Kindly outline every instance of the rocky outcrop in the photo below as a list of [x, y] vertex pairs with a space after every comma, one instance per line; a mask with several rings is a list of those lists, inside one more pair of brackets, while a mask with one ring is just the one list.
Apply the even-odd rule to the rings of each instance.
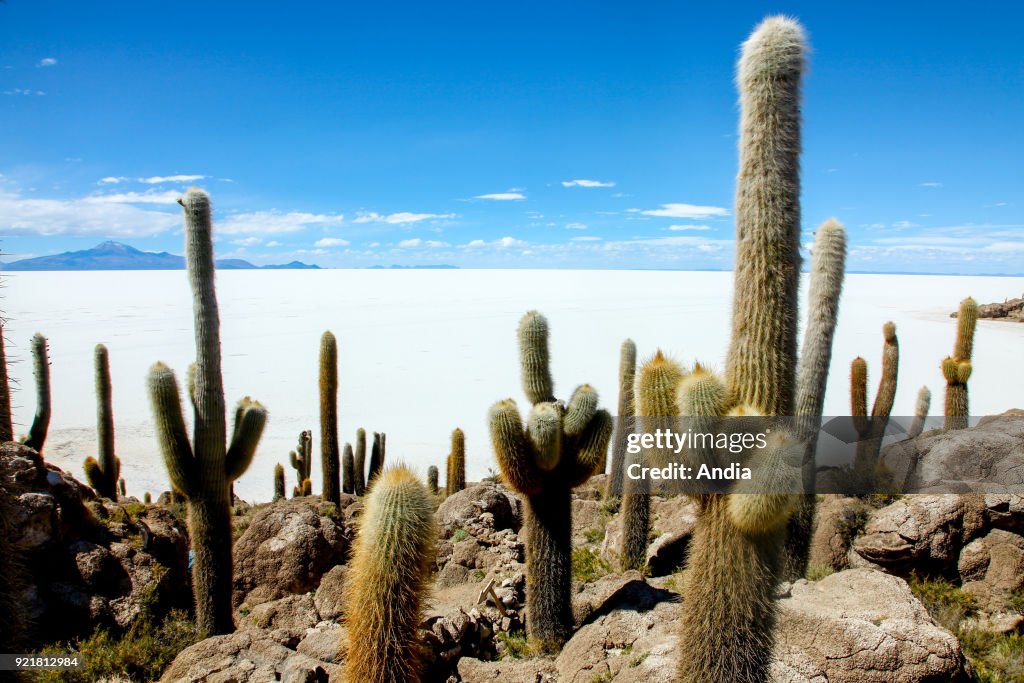
[[[1000, 303], [996, 303], [982, 304], [978, 306], [978, 318], [1004, 320], [1014, 322], [1024, 322], [1024, 298], [1013, 298]], [[951, 319], [958, 317], [958, 312], [956, 311], [950, 314]]]
[[446, 498], [439, 507], [436, 514], [441, 539], [450, 539], [459, 529], [475, 536], [473, 528], [482, 513], [489, 513], [491, 517], [490, 530], [497, 531], [509, 529], [517, 533], [521, 525], [521, 503], [516, 496], [499, 484], [483, 483], [473, 485]]
[[790, 683], [857, 683], [868, 680], [884, 683], [903, 683], [913, 681], [947, 681], [951, 683], [970, 680], [967, 665], [959, 643], [953, 635], [936, 625], [902, 579], [869, 569], [852, 569], [829, 576], [815, 584], [802, 580], [793, 585], [788, 596], [780, 600], [776, 647], [775, 681]]
[[[311, 496], [278, 501], [257, 511], [249, 526], [234, 545], [234, 597], [236, 607], [244, 603], [250, 607], [289, 595], [311, 591], [318, 586], [322, 577], [335, 566], [346, 561], [354, 529], [345, 524], [338, 512], [322, 505], [318, 497]], [[343, 509], [355, 501], [353, 496], [342, 494], [341, 505]]]
[[337, 665], [319, 660], [297, 651], [276, 640], [266, 632], [258, 630], [241, 630], [232, 634], [206, 639], [182, 651], [175, 659], [160, 680], [169, 683], [177, 683], [182, 681], [201, 682], [264, 683], [271, 681], [298, 683], [326, 682], [330, 680], [342, 680], [340, 671]]
[[22, 601], [35, 628], [36, 642], [50, 642], [87, 635], [97, 626], [126, 630], [145, 609], [161, 615], [172, 607], [185, 606], [191, 603], [190, 579], [187, 567], [188, 540], [185, 525], [166, 509], [143, 505], [132, 499], [122, 499], [120, 503], [97, 498], [92, 490], [59, 468], [46, 464], [36, 452], [18, 443], [0, 443], [0, 483], [11, 497], [11, 542], [25, 564]]
[[958, 568], [962, 582], [962, 589], [976, 598], [979, 608], [986, 612], [997, 613], [1003, 610], [1009, 602], [1013, 593], [1024, 588], [1024, 538], [1014, 533], [994, 528], [986, 536], [976, 539], [964, 548], [959, 557]]

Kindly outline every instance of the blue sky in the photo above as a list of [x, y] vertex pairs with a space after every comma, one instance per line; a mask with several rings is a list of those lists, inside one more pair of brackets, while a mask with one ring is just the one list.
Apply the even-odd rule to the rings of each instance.
[[806, 239], [824, 218], [835, 215], [851, 232], [851, 270], [1024, 274], [1024, 63], [1018, 43], [1024, 11], [1019, 3], [977, 3], [960, 12], [934, 3], [670, 3], [345, 3], [222, 3], [57, 2], [49, 0], [10, 0], [0, 5], [0, 243], [8, 259], [86, 248], [110, 238], [144, 249], [181, 253], [180, 215], [174, 199], [193, 182], [211, 191], [215, 202], [219, 254], [270, 264], [297, 259], [326, 266], [450, 264], [466, 267], [731, 268], [737, 111], [733, 73], [739, 45], [763, 16], [784, 12], [804, 22], [813, 47], [804, 92], [803, 210]]

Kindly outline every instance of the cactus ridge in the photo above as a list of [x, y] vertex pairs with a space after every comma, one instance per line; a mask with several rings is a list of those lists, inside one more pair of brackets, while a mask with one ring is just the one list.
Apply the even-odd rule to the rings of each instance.
[[432, 498], [421, 482], [409, 469], [400, 465], [385, 469], [374, 483], [361, 517], [345, 590], [347, 633], [346, 680], [370, 683], [415, 683], [422, 680], [424, 656], [418, 636], [433, 561], [437, 533], [434, 521]]

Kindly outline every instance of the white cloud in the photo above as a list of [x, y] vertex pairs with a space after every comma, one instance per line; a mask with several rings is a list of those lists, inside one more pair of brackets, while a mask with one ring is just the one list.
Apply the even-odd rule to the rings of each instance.
[[588, 228], [586, 224], [578, 222], [572, 222], [574, 223], [569, 223], [565, 225], [565, 229], [580, 230], [584, 230]]
[[171, 190], [162, 192], [147, 191], [143, 193], [131, 192], [88, 196], [82, 201], [104, 204], [156, 204], [169, 205], [176, 204], [181, 196], [181, 192]]
[[265, 246], [269, 248], [274, 248], [282, 246], [282, 243], [279, 242], [275, 240], [268, 242]]
[[891, 226], [892, 228], [900, 230], [913, 228], [920, 227], [920, 225], [911, 221], [903, 220], [900, 221], [894, 222]]
[[292, 212], [284, 213], [272, 210], [233, 214], [219, 222], [218, 231], [224, 234], [253, 233], [262, 234], [271, 234], [297, 232], [311, 226], [320, 226], [335, 225], [341, 223], [345, 218], [340, 214], [317, 214], [305, 212]]
[[329, 237], [325, 238], [321, 238], [315, 242], [314, 246], [319, 248], [340, 247], [349, 246], [350, 242], [340, 238], [332, 238]]
[[696, 219], [728, 215], [728, 210], [721, 207], [697, 205], [682, 203], [662, 204], [660, 209], [645, 210], [633, 208], [627, 210], [628, 212], [657, 217], [682, 218]]
[[43, 96], [47, 93], [43, 91], [30, 89], [16, 88], [15, 89], [7, 90], [3, 92], [4, 95], [15, 96], [19, 95], [28, 96]]
[[39, 67], [48, 67], [56, 65], [59, 61], [57, 59], [50, 57], [42, 58], [37, 65]]
[[520, 191], [507, 191], [509, 192], [484, 194], [473, 197], [473, 199], [494, 200], [499, 201], [522, 200], [526, 199], [526, 196]]
[[524, 247], [529, 246], [528, 242], [510, 236], [506, 236], [492, 241], [486, 241], [479, 239], [472, 240], [464, 246], [465, 248], [476, 249], [488, 247], [499, 249], [505, 249], [517, 247]]
[[593, 236], [577, 236], [570, 238], [570, 241], [578, 242], [597, 241], [603, 240], [601, 237]]
[[0, 193], [0, 233], [14, 234], [61, 235], [95, 235], [125, 237], [138, 237], [158, 234], [181, 224], [180, 212], [165, 212], [122, 203], [106, 203], [91, 201], [87, 199], [47, 199], [25, 198], [15, 194]]
[[428, 240], [423, 240], [419, 238], [413, 238], [399, 241], [396, 245], [400, 248], [416, 248], [418, 247], [437, 248], [447, 247], [451, 245], [443, 241]]
[[605, 188], [615, 187], [615, 181], [609, 181], [606, 182], [602, 181], [582, 179], [577, 179], [573, 180], [560, 182], [563, 187]]
[[98, 181], [98, 184], [115, 184], [129, 180], [128, 178], [121, 176], [117, 177], [113, 176], [109, 176], [103, 178]]
[[922, 187], [943, 187], [943, 183], [940, 182], [930, 181], [928, 182], [923, 182], [919, 184]]
[[704, 225], [689, 225], [675, 224], [677, 225], [672, 225], [665, 229], [672, 231], [707, 231], [711, 229], [710, 226]]
[[258, 237], [249, 237], [233, 240], [232, 243], [233, 244], [244, 247], [256, 246], [262, 243], [262, 239]]
[[384, 215], [373, 212], [361, 212], [354, 221], [356, 223], [363, 223], [378, 222], [390, 224], [400, 224], [420, 222], [424, 220], [439, 219], [447, 219], [454, 218], [455, 214], [449, 213], [443, 214], [400, 212]]
[[178, 182], [193, 182], [207, 178], [205, 175], [171, 175], [169, 176], [153, 176], [145, 178], [138, 178], [138, 182], [149, 184], [180, 183]]

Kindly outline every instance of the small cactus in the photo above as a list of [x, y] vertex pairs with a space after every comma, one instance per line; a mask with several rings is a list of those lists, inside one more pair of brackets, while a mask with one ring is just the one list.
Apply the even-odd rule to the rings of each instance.
[[436, 495], [439, 493], [439, 472], [437, 466], [429, 466], [427, 473], [427, 486], [431, 494]]
[[929, 413], [931, 401], [931, 393], [927, 386], [923, 386], [919, 389], [915, 403], [915, 412], [914, 419], [908, 432], [908, 438], [912, 439], [917, 437], [922, 433]]
[[342, 492], [346, 494], [354, 494], [355, 467], [354, 454], [351, 444], [346, 442], [343, 449], [342, 456], [342, 469], [343, 475]]
[[48, 356], [48, 341], [41, 333], [36, 333], [31, 340], [31, 352], [33, 360], [33, 371], [36, 385], [37, 399], [35, 415], [27, 437], [24, 441], [25, 445], [35, 450], [41, 455], [47, 434], [51, 415], [50, 363]]
[[636, 344], [630, 339], [626, 339], [622, 344], [620, 349], [618, 413], [613, 440], [611, 462], [605, 495], [606, 499], [621, 497], [623, 493], [624, 481], [624, 472], [627, 440], [629, 435], [633, 431], [635, 422], [634, 386], [636, 371]]
[[571, 490], [585, 482], [605, 457], [612, 428], [612, 417], [604, 410], [598, 410], [596, 392], [589, 384], [578, 387], [566, 405], [555, 401], [548, 363], [548, 328], [546, 318], [532, 310], [520, 320], [518, 333], [523, 389], [533, 405], [525, 426], [513, 399], [498, 402], [491, 409], [489, 419], [492, 443], [505, 481], [525, 498], [525, 536], [527, 573], [527, 635], [536, 652], [555, 653], [568, 638], [573, 626], [571, 603]]
[[366, 480], [366, 488], [369, 489], [372, 485], [373, 481], [383, 468], [382, 434], [374, 431], [370, 459], [369, 468]]
[[302, 483], [300, 493], [302, 497], [307, 497], [312, 495], [312, 483], [310, 479], [305, 479]]
[[418, 478], [404, 466], [385, 469], [373, 484], [360, 520], [345, 591], [347, 634], [345, 665], [346, 680], [364, 683], [418, 683], [423, 677], [424, 655], [418, 634], [435, 554], [437, 532], [433, 516], [434, 501]]
[[321, 337], [320, 354], [319, 383], [321, 442], [321, 462], [323, 479], [322, 488], [322, 500], [340, 506], [340, 484], [338, 435], [337, 426], [338, 419], [337, 404], [338, 380], [337, 357], [337, 342], [331, 331], [325, 331]]
[[978, 306], [973, 298], [969, 297], [961, 301], [957, 318], [957, 334], [953, 355], [944, 359], [941, 366], [943, 375], [946, 381], [945, 414], [945, 429], [963, 429], [967, 427], [969, 412], [967, 383], [971, 374], [974, 337], [978, 316]]
[[354, 491], [355, 495], [360, 496], [364, 495], [366, 487], [366, 480], [365, 476], [366, 466], [366, 434], [363, 428], [357, 429], [355, 452], [355, 468]]
[[312, 462], [312, 437], [310, 431], [304, 430], [299, 434], [296, 450], [290, 452], [290, 461], [291, 465], [296, 471], [296, 477], [297, 485], [293, 492], [294, 498], [302, 495], [303, 482], [310, 479]]
[[280, 463], [276, 463], [274, 470], [274, 492], [273, 501], [277, 501], [285, 498], [286, 493], [285, 480], [285, 473], [284, 468]]
[[121, 498], [127, 497], [126, 488], [126, 483], [124, 479], [120, 478], [117, 483], [117, 489], [118, 497]]
[[205, 635], [222, 635], [234, 629], [232, 610], [232, 563], [231, 484], [250, 466], [267, 419], [266, 408], [246, 397], [237, 405], [229, 442], [221, 366], [220, 322], [214, 283], [214, 265], [210, 198], [205, 192], [192, 188], [179, 201], [184, 208], [186, 265], [188, 278], [192, 289], [197, 362], [189, 380], [189, 396], [194, 408], [194, 436], [190, 442], [183, 417], [179, 388], [173, 371], [161, 363], [155, 364], [149, 372], [148, 384], [159, 444], [173, 489], [186, 496], [193, 560], [192, 580], [197, 628]]
[[883, 348], [882, 375], [870, 414], [867, 405], [867, 362], [858, 356], [851, 364], [851, 414], [858, 437], [854, 468], [858, 478], [857, 486], [868, 489], [874, 480], [874, 475], [882, 442], [894, 402], [899, 365], [899, 348], [895, 324], [890, 321], [883, 326]]
[[108, 351], [103, 344], [98, 344], [94, 349], [97, 408], [97, 429], [99, 444], [99, 460], [92, 457], [87, 458], [83, 466], [89, 484], [99, 496], [114, 500], [117, 495], [116, 487], [120, 474], [121, 462], [114, 454], [114, 429], [112, 413], [111, 386]]
[[451, 447], [449, 477], [447, 484], [448, 496], [465, 489], [466, 482], [465, 467], [465, 439], [463, 431], [457, 427], [451, 434]]
[[151, 505], [152, 503], [152, 496], [150, 492], [148, 491], [147, 490], [144, 494], [143, 499], [143, 503], [147, 505]]

